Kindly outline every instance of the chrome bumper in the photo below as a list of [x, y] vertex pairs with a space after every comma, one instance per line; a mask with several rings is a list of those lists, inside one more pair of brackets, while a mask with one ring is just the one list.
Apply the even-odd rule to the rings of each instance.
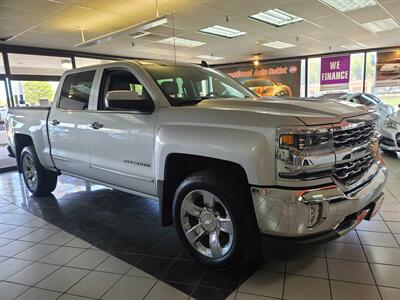
[[[387, 177], [387, 169], [378, 162], [371, 166], [368, 173], [374, 176], [355, 190], [349, 192], [345, 192], [337, 185], [326, 186], [321, 188], [307, 189], [291, 189], [269, 188], [252, 187], [251, 192], [259, 229], [264, 234], [287, 237], [302, 237], [334, 230], [342, 231], [341, 224], [347, 217], [361, 211], [383, 195], [383, 190]], [[358, 223], [351, 228], [339, 233], [343, 234], [357, 225]]]

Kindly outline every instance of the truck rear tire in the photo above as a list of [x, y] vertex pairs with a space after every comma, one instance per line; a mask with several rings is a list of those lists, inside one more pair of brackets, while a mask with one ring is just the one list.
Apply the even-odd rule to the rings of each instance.
[[259, 258], [261, 253], [260, 235], [248, 186], [226, 173], [212, 170], [195, 173], [186, 178], [177, 188], [174, 199], [174, 224], [178, 235], [185, 248], [191, 256], [203, 265], [209, 268], [221, 270], [235, 270]]
[[56, 189], [57, 181], [57, 174], [47, 170], [43, 167], [38, 158], [35, 150], [33, 146], [27, 146], [22, 150], [20, 158], [21, 165], [21, 169], [25, 183], [29, 191], [35, 196], [47, 196]]

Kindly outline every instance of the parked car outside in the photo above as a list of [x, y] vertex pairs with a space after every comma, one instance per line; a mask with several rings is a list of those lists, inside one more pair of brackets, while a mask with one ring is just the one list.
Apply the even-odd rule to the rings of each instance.
[[286, 96], [290, 97], [292, 96], [292, 92], [290, 87], [281, 83], [276, 83], [270, 80], [266, 79], [253, 79], [251, 80], [247, 80], [243, 82], [244, 87], [245, 86], [254, 92], [259, 96], [264, 97], [272, 96], [279, 97]]
[[400, 111], [397, 111], [389, 116], [385, 121], [383, 126], [381, 132], [382, 135], [380, 144], [383, 151], [390, 152], [400, 151]]

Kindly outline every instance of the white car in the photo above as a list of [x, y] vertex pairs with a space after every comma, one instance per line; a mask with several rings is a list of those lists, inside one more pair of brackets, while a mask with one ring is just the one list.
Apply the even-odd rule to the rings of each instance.
[[394, 112], [393, 106], [384, 103], [376, 96], [372, 94], [366, 93], [333, 93], [331, 94], [326, 94], [318, 97], [318, 99], [336, 99], [353, 103], [364, 105], [372, 108], [377, 111], [379, 115], [379, 119], [377, 121], [377, 130], [381, 130], [385, 119]]
[[379, 72], [383, 75], [400, 74], [400, 59], [397, 59], [385, 64], [381, 67]]
[[381, 139], [381, 150], [389, 152], [400, 151], [400, 111], [397, 111], [397, 112], [389, 116], [385, 121], [381, 131], [382, 136]]
[[395, 59], [390, 62], [386, 64], [385, 64], [380, 68], [379, 73], [383, 75], [400, 74], [400, 59]]

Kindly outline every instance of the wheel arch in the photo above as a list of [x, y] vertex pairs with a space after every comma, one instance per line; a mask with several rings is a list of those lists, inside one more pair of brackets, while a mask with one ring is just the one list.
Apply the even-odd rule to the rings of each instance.
[[170, 153], [166, 158], [165, 163], [163, 180], [157, 180], [157, 187], [160, 206], [161, 222], [163, 226], [167, 226], [173, 224], [173, 201], [175, 192], [180, 183], [188, 176], [197, 172], [207, 170], [221, 170], [230, 174], [237, 174], [239, 179], [244, 185], [249, 186], [249, 184], [245, 169], [240, 165], [234, 162], [215, 158], [197, 155], [181, 153]]
[[22, 151], [25, 147], [30, 146], [34, 146], [34, 144], [33, 139], [29, 135], [18, 133], [17, 132], [14, 136], [15, 152], [16, 159], [19, 172], [22, 172], [21, 167], [21, 163], [20, 159]]

